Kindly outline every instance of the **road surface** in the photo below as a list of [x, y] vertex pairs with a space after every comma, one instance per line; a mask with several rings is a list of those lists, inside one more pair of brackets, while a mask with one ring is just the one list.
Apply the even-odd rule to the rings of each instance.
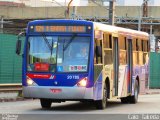
[[[59, 119], [57, 118], [64, 120], [63, 119], [62, 114], [69, 115], [67, 119], [67, 117], [64, 117], [65, 120], [74, 120], [73, 119], [71, 119], [71, 115], [74, 118], [74, 115], [80, 114], [81, 117], [86, 116], [84, 115], [91, 114], [89, 115], [93, 117], [89, 118], [92, 119], [94, 118], [98, 120], [100, 115], [97, 114], [104, 114], [102, 115], [111, 114], [127, 114], [127, 116], [130, 114], [153, 114], [160, 114], [160, 99], [160, 94], [153, 94], [151, 95], [140, 95], [139, 98], [139, 102], [136, 104], [123, 104], [119, 101], [121, 100], [110, 101], [108, 102], [107, 107], [105, 110], [96, 110], [96, 109], [93, 105], [79, 102], [72, 102], [56, 103], [52, 103], [52, 107], [49, 109], [43, 109], [41, 108], [39, 100], [29, 100], [13, 102], [1, 102], [0, 105], [0, 113], [3, 114], [7, 113], [10, 114], [38, 114], [39, 117], [42, 118], [41, 115], [46, 116], [48, 116], [48, 114], [55, 115], [54, 117], [58, 120]], [[92, 116], [94, 116], [96, 114], [98, 118]], [[112, 115], [110, 115], [108, 116], [114, 117], [116, 117]], [[125, 116], [128, 120], [129, 118]], [[159, 119], [160, 117], [160, 115], [159, 115]], [[58, 116], [58, 117], [59, 118], [55, 117]]]

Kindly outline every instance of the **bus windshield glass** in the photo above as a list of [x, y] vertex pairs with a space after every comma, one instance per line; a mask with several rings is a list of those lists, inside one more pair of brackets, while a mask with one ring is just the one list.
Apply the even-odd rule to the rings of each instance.
[[28, 55], [27, 59], [28, 63], [27, 68], [28, 71], [39, 72], [85, 72], [88, 70], [89, 53], [90, 41], [90, 37], [80, 37], [76, 35], [70, 36], [48, 36], [42, 35], [44, 36], [39, 36], [29, 37], [27, 47], [28, 51]]

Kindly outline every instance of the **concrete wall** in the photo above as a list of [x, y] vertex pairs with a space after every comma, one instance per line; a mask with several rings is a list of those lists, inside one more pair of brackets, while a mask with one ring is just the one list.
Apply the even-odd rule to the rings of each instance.
[[[4, 16], [4, 18], [11, 19], [29, 19], [46, 18], [64, 18], [64, 12], [66, 8], [67, 7], [45, 7], [47, 8], [41, 7], [36, 8], [32, 7], [13, 7], [1, 6], [0, 9], [0, 16]], [[85, 6], [81, 7], [78, 7], [77, 10], [77, 14], [81, 16], [99, 16], [101, 17], [108, 16], [108, 12], [107, 7], [91, 6], [87, 7]], [[120, 17], [128, 15], [126, 16], [130, 17], [138, 17], [139, 15], [139, 13], [140, 7], [132, 6], [125, 7], [123, 6], [118, 6], [117, 8], [116, 6], [115, 14], [116, 16], [120, 16]], [[149, 14], [148, 16], [156, 17], [160, 17], [159, 11], [160, 9], [160, 7], [156, 6], [154, 6], [149, 7]], [[72, 12], [72, 7], [70, 11]]]
[[64, 17], [64, 13], [65, 7], [60, 7], [50, 8], [46, 8], [42, 7], [42, 8], [37, 7], [39, 8], [29, 7], [5, 7], [1, 6], [0, 9], [0, 16], [4, 16], [4, 18], [13, 19], [29, 19], [44, 18], [53, 18]]

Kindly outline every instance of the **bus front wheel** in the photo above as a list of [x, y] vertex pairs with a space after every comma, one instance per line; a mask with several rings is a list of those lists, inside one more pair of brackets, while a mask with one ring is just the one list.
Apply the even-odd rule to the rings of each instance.
[[40, 99], [41, 107], [44, 108], [50, 108], [52, 103], [52, 101], [47, 99]]
[[100, 100], [96, 101], [96, 107], [97, 109], [101, 109], [101, 110], [106, 108], [107, 98], [107, 90], [106, 85], [105, 83], [103, 90], [103, 96], [102, 100]]
[[133, 103], [134, 104], [138, 102], [138, 98], [139, 90], [139, 85], [137, 79], [136, 81], [134, 91], [134, 95], [132, 96], [130, 96], [130, 103]]

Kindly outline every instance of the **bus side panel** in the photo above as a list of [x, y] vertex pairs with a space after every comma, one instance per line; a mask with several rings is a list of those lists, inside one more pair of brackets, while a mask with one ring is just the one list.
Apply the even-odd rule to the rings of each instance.
[[102, 78], [102, 70], [101, 72], [98, 77], [98, 78], [95, 83], [94, 87], [93, 91], [94, 90], [93, 94], [94, 92], [94, 100], [101, 100], [102, 98], [102, 88], [103, 90], [102, 85], [103, 85], [102, 80], [103, 76]]
[[[129, 72], [130, 74], [128, 66], [122, 66], [120, 67], [119, 78], [119, 92], [118, 97], [126, 97], [130, 95], [134, 95], [134, 88], [136, 76], [140, 76], [139, 75], [140, 68], [138, 66], [133, 68], [132, 80], [131, 83], [132, 81], [132, 86], [130, 85], [130, 81], [128, 81], [129, 79]], [[129, 92], [130, 88], [132, 88], [131, 91], [132, 92]]]
[[126, 97], [127, 95], [127, 66], [125, 65], [121, 65], [119, 68], [119, 76], [118, 89], [118, 97]]

